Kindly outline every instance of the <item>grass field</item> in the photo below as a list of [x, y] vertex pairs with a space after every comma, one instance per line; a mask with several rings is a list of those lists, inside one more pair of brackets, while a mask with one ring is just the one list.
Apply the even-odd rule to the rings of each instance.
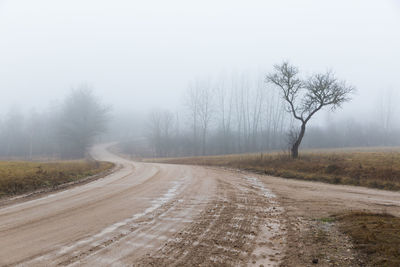
[[385, 214], [374, 214], [358, 212], [353, 212], [338, 217], [337, 220], [340, 224], [341, 230], [352, 238], [355, 248], [361, 251], [366, 256], [366, 261], [372, 266], [400, 266], [400, 218]]
[[43, 188], [53, 188], [61, 184], [76, 181], [86, 177], [100, 173], [113, 167], [113, 163], [84, 160], [77, 160], [73, 161], [66, 161], [42, 163], [30, 162], [8, 162], [0, 161], [0, 197], [9, 196], [25, 193]]
[[338, 184], [356, 185], [374, 188], [393, 190], [400, 190], [400, 152], [396, 151], [377, 151], [373, 152], [363, 151], [332, 151], [328, 152], [303, 152], [299, 159], [294, 160], [285, 155], [277, 153], [265, 154], [245, 154], [201, 157], [161, 159], [153, 160], [158, 162], [180, 164], [202, 165], [217, 166], [241, 169], [280, 177], [323, 182]]

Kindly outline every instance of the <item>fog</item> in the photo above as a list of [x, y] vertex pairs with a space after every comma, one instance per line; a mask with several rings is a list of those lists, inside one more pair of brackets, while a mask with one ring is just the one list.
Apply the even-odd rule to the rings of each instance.
[[[351, 120], [369, 125], [378, 123], [388, 105], [393, 127], [400, 125], [397, 104], [400, 100], [400, 2], [395, 0], [376, 1], [372, 0], [334, 1], [303, 0], [265, 1], [209, 1], [101, 1], [87, 0], [54, 1], [2, 0], [0, 4], [0, 117], [6, 116], [10, 109], [17, 109], [24, 113], [30, 113], [33, 108], [40, 112], [46, 112], [63, 101], [71, 91], [84, 83], [89, 85], [104, 104], [112, 106], [112, 117], [108, 133], [121, 136], [126, 132], [136, 132], [140, 135], [147, 135], [143, 120], [155, 109], [168, 110], [173, 114], [180, 113], [185, 109], [185, 97], [188, 87], [197, 81], [221, 81], [221, 77], [245, 77], [252, 82], [261, 81], [274, 65], [286, 60], [299, 67], [305, 76], [331, 70], [340, 78], [357, 88], [352, 101], [334, 113], [327, 109], [317, 114], [310, 125], [327, 127], [333, 122], [339, 123]], [[180, 118], [181, 125], [186, 123], [184, 118]]]

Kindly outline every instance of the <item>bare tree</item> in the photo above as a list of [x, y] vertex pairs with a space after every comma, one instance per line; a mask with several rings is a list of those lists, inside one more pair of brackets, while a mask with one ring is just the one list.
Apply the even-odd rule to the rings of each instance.
[[190, 123], [191, 123], [192, 135], [192, 150], [193, 148], [192, 154], [196, 156], [198, 144], [198, 139], [199, 117], [199, 113], [200, 99], [198, 87], [197, 83], [194, 85], [190, 85], [187, 91], [186, 92], [185, 99], [185, 103], [188, 110]]
[[275, 85], [281, 90], [281, 94], [287, 105], [287, 111], [291, 113], [293, 117], [301, 122], [300, 130], [296, 140], [293, 142], [291, 150], [293, 159], [298, 157], [298, 150], [304, 136], [308, 121], [320, 110], [326, 106], [330, 106], [332, 110], [341, 107], [342, 104], [350, 100], [350, 94], [355, 90], [352, 86], [347, 86], [344, 81], [340, 81], [330, 72], [313, 75], [306, 80], [300, 79], [298, 68], [291, 65], [287, 62], [284, 62], [280, 65], [274, 65], [275, 71], [267, 75], [266, 81]]
[[397, 97], [396, 92], [392, 89], [385, 89], [380, 92], [380, 99], [378, 99], [379, 103], [378, 111], [378, 120], [383, 133], [382, 138], [382, 144], [387, 145], [390, 141], [390, 135], [393, 130], [395, 125], [395, 121], [394, 121], [397, 107], [396, 103]]
[[233, 106], [233, 95], [231, 91], [227, 88], [223, 79], [220, 79], [216, 85], [216, 89], [215, 91], [217, 99], [216, 111], [218, 112], [218, 131], [220, 131], [220, 137], [221, 139], [219, 143], [220, 148], [219, 153], [227, 153], [230, 148], [230, 144], [229, 144], [231, 137], [232, 112]]
[[196, 81], [194, 85], [188, 88], [186, 95], [186, 105], [188, 109], [190, 115], [190, 119], [192, 123], [193, 143], [193, 155], [198, 155], [200, 150], [198, 146], [198, 140], [200, 136], [201, 148], [201, 154], [205, 155], [206, 151], [206, 141], [212, 117], [213, 106], [212, 91], [209, 81]]
[[260, 150], [260, 148], [257, 142], [257, 137], [259, 133], [261, 126], [262, 111], [263, 105], [265, 102], [265, 97], [264, 90], [263, 86], [259, 83], [258, 83], [252, 95], [252, 100], [251, 104], [252, 108], [251, 121], [251, 133], [250, 150], [255, 150], [258, 146]]
[[207, 142], [206, 142], [210, 124], [212, 117], [213, 107], [212, 90], [210, 87], [209, 82], [205, 83], [198, 89], [200, 98], [199, 99], [199, 115], [201, 131], [201, 139], [202, 151], [202, 155], [206, 155], [206, 146]]
[[150, 114], [148, 119], [149, 133], [148, 137], [151, 145], [153, 146], [155, 156], [160, 157], [164, 157], [169, 155], [171, 150], [171, 144], [173, 125], [174, 117], [173, 113], [167, 110], [153, 110]]

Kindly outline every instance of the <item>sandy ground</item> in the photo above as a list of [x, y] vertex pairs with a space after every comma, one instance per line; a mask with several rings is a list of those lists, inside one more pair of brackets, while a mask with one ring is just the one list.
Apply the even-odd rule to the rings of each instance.
[[[120, 168], [111, 175], [84, 185], [21, 203], [11, 204], [0, 208], [0, 265], [41, 266], [206, 266], [214, 265], [243, 266], [309, 266], [312, 260], [317, 257], [321, 266], [354, 266], [360, 264], [349, 240], [337, 230], [333, 224], [322, 224], [315, 219], [345, 210], [359, 210], [386, 211], [400, 216], [400, 193], [345, 186], [339, 186], [282, 179], [236, 171], [201, 167], [132, 162], [109, 152], [103, 144], [92, 151], [93, 158], [115, 162]], [[312, 238], [321, 231], [327, 232], [325, 248], [318, 247]]]
[[353, 249], [353, 245], [349, 237], [340, 232], [335, 222], [325, 222], [326, 218], [352, 211], [361, 211], [381, 213], [389, 213], [396, 216], [400, 216], [400, 192], [395, 192], [359, 187], [293, 180], [264, 176], [256, 176], [264, 185], [277, 195], [277, 200], [286, 212], [282, 214], [286, 221], [285, 227], [287, 244], [281, 266], [313, 266], [312, 261], [318, 258], [318, 266], [370, 266], [367, 261], [363, 260], [363, 256]]

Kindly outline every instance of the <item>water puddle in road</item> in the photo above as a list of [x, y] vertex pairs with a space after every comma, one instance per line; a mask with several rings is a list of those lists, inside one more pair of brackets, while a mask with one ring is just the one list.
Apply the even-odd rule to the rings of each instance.
[[264, 212], [268, 214], [261, 228], [256, 241], [257, 246], [253, 252], [251, 262], [255, 266], [278, 266], [282, 256], [282, 249], [286, 241], [285, 238], [286, 232], [284, 229], [284, 222], [280, 220], [281, 215], [284, 211], [278, 204], [276, 200], [276, 195], [266, 188], [262, 182], [257, 177], [243, 176], [250, 183], [252, 187], [258, 191], [260, 191], [263, 196], [268, 199], [269, 206], [263, 208]]

